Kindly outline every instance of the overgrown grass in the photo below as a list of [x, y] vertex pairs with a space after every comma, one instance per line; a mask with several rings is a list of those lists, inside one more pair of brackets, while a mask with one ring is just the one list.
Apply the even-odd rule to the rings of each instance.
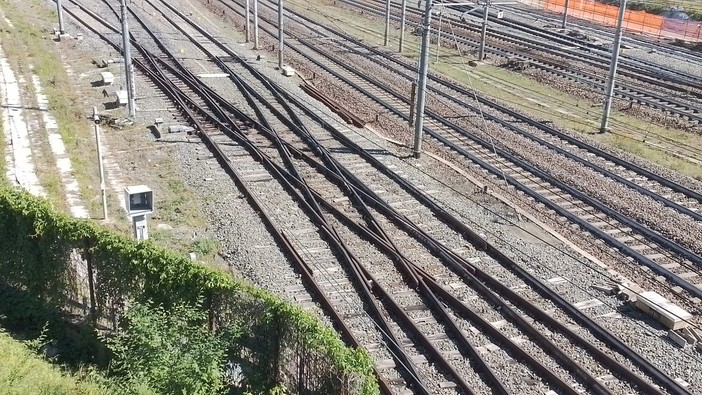
[[[69, 43], [55, 43], [51, 38], [49, 28], [55, 24], [56, 14], [42, 3], [32, 0], [23, 2], [21, 6], [14, 2], [4, 2], [3, 11], [13, 24], [14, 29], [8, 27], [2, 31], [3, 46], [14, 70], [29, 82], [32, 74], [27, 65], [34, 65], [34, 70], [42, 85], [43, 92], [47, 97], [51, 114], [57, 121], [60, 133], [71, 161], [74, 176], [79, 183], [83, 200], [92, 216], [99, 213], [100, 200], [95, 198], [97, 188], [92, 187], [99, 184], [98, 176], [95, 170], [96, 151], [87, 147], [94, 147], [92, 136], [92, 123], [86, 119], [87, 110], [64, 67], [58, 46], [73, 45]], [[42, 184], [53, 201], [60, 207], [66, 208], [62, 182], [48, 174], [57, 172], [48, 144], [42, 148], [43, 163], [36, 163]], [[33, 94], [34, 89], [32, 83], [27, 83], [28, 91]]]
[[91, 373], [85, 377], [81, 378], [62, 371], [58, 368], [43, 360], [30, 350], [22, 343], [13, 339], [6, 333], [0, 330], [0, 393], [7, 395], [45, 394], [58, 395], [98, 395], [114, 393], [102, 383], [95, 373]]
[[[7, 147], [5, 141], [4, 132], [0, 140], [0, 170], [1, 172], [0, 177], [4, 178], [7, 171], [7, 167], [8, 165], [6, 161], [5, 155]], [[5, 126], [2, 118], [0, 115], [0, 131], [3, 131]]]

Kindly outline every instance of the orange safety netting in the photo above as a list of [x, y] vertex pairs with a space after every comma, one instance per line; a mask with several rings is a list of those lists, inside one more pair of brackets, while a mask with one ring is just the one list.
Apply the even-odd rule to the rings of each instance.
[[[627, 10], [625, 13], [623, 26], [626, 30], [666, 37], [702, 42], [702, 22], [677, 20], [640, 11]], [[618, 18], [619, 6], [598, 3], [592, 0], [569, 0], [568, 15], [577, 18], [584, 19], [612, 26], [616, 26]], [[566, 0], [519, 0], [520, 2], [534, 5], [553, 12], [564, 13]]]

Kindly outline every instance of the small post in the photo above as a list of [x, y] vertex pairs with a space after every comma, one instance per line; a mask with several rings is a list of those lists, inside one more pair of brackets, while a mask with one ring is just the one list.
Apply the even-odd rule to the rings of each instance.
[[416, 101], [416, 94], [417, 82], [413, 80], [411, 88], [411, 97], [409, 117], [409, 126], [412, 127], [414, 126], [414, 118], [415, 114], [414, 113]]
[[97, 321], [96, 306], [95, 290], [94, 283], [94, 277], [92, 261], [92, 254], [90, 251], [90, 243], [86, 237], [84, 248], [84, 256], [86, 261], [87, 267], [88, 283], [89, 287], [90, 305], [89, 313], [90, 315], [90, 320], [94, 325]]
[[485, 3], [484, 8], [483, 25], [482, 23], [481, 40], [479, 50], [479, 56], [477, 60], [482, 61], [484, 58], [487, 30], [489, 10], [489, 6], [490, 2], [487, 0]]
[[400, 31], [399, 48], [399, 52], [402, 53], [403, 52], [404, 38], [405, 34], [406, 12], [406, 6], [407, 0], [402, 0], [401, 11], [401, 24]]
[[567, 23], [567, 19], [569, 8], [569, 4], [570, 0], [565, 0], [565, 5], [562, 23], [562, 29], [566, 29]]
[[606, 133], [608, 130], [609, 117], [610, 117], [615, 85], [615, 81], [621, 44], [621, 39], [623, 27], [623, 21], [625, 13], [627, 0], [621, 0], [616, 31], [614, 39], [613, 49], [609, 73], [606, 86], [605, 101], [601, 125], [600, 129], [600, 133]]
[[103, 160], [102, 156], [101, 143], [99, 129], [99, 124], [100, 120], [97, 112], [97, 108], [93, 107], [94, 130], [97, 148], [98, 163], [100, 178], [100, 186], [102, 203], [103, 211], [103, 219], [106, 220], [108, 219], [107, 206], [106, 183], [105, 182]]
[[423, 25], [420, 68], [419, 74], [418, 85], [419, 90], [416, 111], [417, 122], [415, 122], [414, 139], [414, 145], [413, 152], [416, 159], [420, 158], [421, 150], [424, 111], [426, 96], [426, 82], [428, 70], [429, 56], [429, 41], [431, 26], [431, 16], [432, 0], [426, 0], [425, 12]]
[[63, 17], [63, 13], [62, 0], [57, 0], [58, 21], [59, 25], [59, 33], [60, 35], [65, 34], [65, 30]]
[[388, 46], [389, 44], [390, 22], [390, 16], [391, 2], [392, 1], [388, 0], [386, 1], [385, 20], [385, 25], [384, 42], [384, 46]]
[[278, 60], [278, 66], [280, 70], [282, 70], [283, 64], [283, 47], [284, 43], [283, 32], [283, 0], [278, 0], [278, 36], [279, 42], [278, 55], [279, 53]]
[[134, 81], [130, 49], [130, 43], [127, 19], [127, 9], [126, 0], [121, 0], [121, 11], [123, 55], [125, 66], [126, 81], [128, 97], [128, 104], [129, 118], [135, 118], [135, 102]]
[[258, 49], [259, 45], [259, 39], [258, 18], [258, 0], [253, 0], [254, 25], [254, 45], [253, 49]]
[[250, 36], [251, 38], [250, 29], [250, 0], [245, 0], [245, 36], [246, 36], [245, 40], [247, 43], [250, 42]]

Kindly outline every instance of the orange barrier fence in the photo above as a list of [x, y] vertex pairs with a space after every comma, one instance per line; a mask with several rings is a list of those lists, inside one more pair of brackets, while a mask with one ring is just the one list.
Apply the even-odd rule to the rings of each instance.
[[[625, 13], [623, 26], [625, 30], [663, 37], [682, 39], [688, 41], [702, 42], [702, 22], [677, 20], [640, 11], [627, 10]], [[584, 19], [611, 26], [616, 26], [618, 17], [619, 8], [618, 6], [599, 3], [592, 0], [569, 0], [568, 15], [577, 18]], [[565, 9], [565, 0], [517, 0], [523, 3], [533, 5], [546, 10], [562, 14]]]

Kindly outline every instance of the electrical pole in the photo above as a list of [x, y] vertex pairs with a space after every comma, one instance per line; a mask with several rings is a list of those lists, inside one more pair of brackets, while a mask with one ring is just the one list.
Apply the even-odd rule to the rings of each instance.
[[414, 138], [414, 146], [413, 153], [415, 158], [420, 158], [421, 152], [422, 135], [423, 129], [424, 112], [426, 97], [426, 88], [429, 58], [429, 41], [431, 25], [431, 18], [432, 0], [426, 0], [425, 12], [423, 26], [419, 76], [418, 87], [418, 96], [416, 114], [417, 119], [415, 123]]
[[250, 29], [250, 0], [245, 0], [245, 31], [246, 39], [245, 39], [247, 43], [250, 42], [250, 36], [251, 38]]
[[567, 19], [569, 7], [569, 4], [570, 0], [565, 0], [565, 5], [562, 23], [562, 29], [566, 29], [567, 23]]
[[107, 201], [106, 188], [103, 163], [102, 152], [100, 139], [99, 126], [100, 119], [97, 112], [97, 108], [93, 107], [94, 132], [96, 140], [97, 150], [98, 163], [100, 179], [100, 186], [102, 202], [103, 212], [103, 219], [106, 220], [108, 219], [107, 206]]
[[283, 0], [278, 0], [278, 31], [279, 45], [278, 54], [279, 52], [278, 61], [278, 67], [282, 72], [283, 62], [283, 47], [284, 43], [283, 34]]
[[478, 61], [482, 61], [484, 58], [486, 39], [488, 20], [490, 0], [486, 0], [484, 6], [484, 12], [482, 28], [481, 35], [481, 40], [479, 50], [479, 56]]
[[615, 84], [615, 80], [619, 56], [623, 26], [623, 21], [625, 13], [627, 0], [621, 0], [616, 31], [613, 45], [611, 63], [606, 86], [605, 101], [603, 115], [600, 129], [600, 133], [604, 133], [608, 131], [608, 126], [612, 103]]
[[63, 16], [63, 11], [62, 2], [61, 0], [57, 0], [58, 21], [59, 25], [59, 34], [61, 35], [65, 33], [64, 23]]
[[258, 17], [258, 0], [253, 0], [254, 23], [254, 49], [258, 49], [259, 41]]
[[439, 11], [439, 24], [438, 28], [437, 37], [436, 62], [440, 61], [439, 60], [440, 52], [440, 48], [441, 44], [440, 43], [441, 39], [441, 35], [442, 21], [443, 11]]
[[123, 45], [123, 56], [125, 67], [126, 80], [128, 99], [128, 104], [129, 118], [135, 118], [135, 102], [134, 81], [131, 56], [130, 51], [130, 43], [127, 19], [127, 9], [126, 0], [121, 0], [122, 37]]
[[391, 0], [387, 0], [386, 3], [385, 27], [384, 42], [384, 46], [388, 46], [389, 42], [390, 26], [390, 18]]
[[403, 51], [404, 37], [405, 33], [406, 11], [406, 6], [407, 0], [402, 0], [401, 11], [401, 24], [400, 31], [399, 52], [402, 53]]

